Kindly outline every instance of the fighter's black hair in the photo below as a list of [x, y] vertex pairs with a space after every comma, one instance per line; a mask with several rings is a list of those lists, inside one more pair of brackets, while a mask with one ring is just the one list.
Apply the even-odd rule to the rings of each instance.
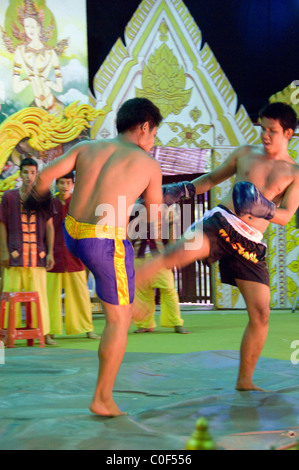
[[137, 126], [146, 122], [149, 122], [150, 129], [151, 129], [160, 124], [163, 118], [157, 106], [155, 105], [149, 100], [145, 98], [140, 98], [136, 97], [128, 100], [122, 104], [117, 114], [116, 126], [118, 133], [122, 133], [128, 130], [133, 129]]
[[283, 102], [277, 102], [271, 103], [266, 105], [260, 110], [259, 115], [260, 118], [265, 117], [272, 119], [278, 120], [284, 131], [291, 129], [295, 131], [298, 121], [297, 115], [294, 109], [289, 105]]

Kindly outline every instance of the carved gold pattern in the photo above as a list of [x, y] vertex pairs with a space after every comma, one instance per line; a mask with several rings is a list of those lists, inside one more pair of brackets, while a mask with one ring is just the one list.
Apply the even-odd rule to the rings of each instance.
[[158, 106], [164, 119], [171, 113], [178, 115], [185, 107], [188, 103], [191, 95], [192, 89], [185, 90], [186, 79], [183, 67], [180, 67], [177, 59], [169, 47], [163, 43], [149, 58], [148, 62], [144, 66], [142, 74], [142, 89], [136, 88], [136, 97], [147, 97]]
[[[95, 120], [98, 116], [103, 114], [102, 110], [96, 110], [87, 104], [79, 105], [75, 102], [64, 109], [64, 112], [59, 115], [54, 115], [49, 113], [43, 109], [33, 107], [25, 108], [12, 115], [3, 122], [0, 126], [0, 173], [8, 158], [18, 143], [24, 139], [28, 139], [28, 143], [31, 148], [39, 151], [51, 149], [63, 143], [69, 142], [77, 138], [84, 129], [90, 127], [90, 121]], [[10, 178], [0, 181], [0, 197], [4, 190], [9, 189], [14, 186], [17, 175], [13, 174]]]

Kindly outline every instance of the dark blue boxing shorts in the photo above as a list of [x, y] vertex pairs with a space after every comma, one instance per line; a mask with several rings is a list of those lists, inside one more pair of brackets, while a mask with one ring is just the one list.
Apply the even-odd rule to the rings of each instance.
[[210, 253], [208, 258], [202, 262], [209, 264], [219, 261], [221, 280], [224, 283], [236, 286], [236, 279], [258, 282], [269, 286], [269, 275], [267, 266], [265, 261], [266, 249], [266, 244], [261, 242], [262, 234], [255, 229], [249, 226], [235, 215], [235, 214], [223, 206], [219, 205], [204, 215], [203, 222], [203, 230], [210, 240]]

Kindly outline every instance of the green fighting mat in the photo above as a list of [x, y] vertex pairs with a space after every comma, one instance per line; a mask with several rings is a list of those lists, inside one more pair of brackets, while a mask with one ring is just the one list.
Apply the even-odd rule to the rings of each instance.
[[289, 361], [260, 358], [254, 378], [257, 385], [272, 392], [236, 392], [234, 388], [238, 369], [239, 355], [237, 351], [211, 351], [183, 354], [126, 353], [115, 386], [114, 398], [121, 409], [130, 415], [116, 418], [104, 418], [93, 416], [88, 409], [94, 391], [98, 366], [97, 354], [93, 351], [30, 348], [5, 349], [5, 364], [0, 365], [0, 450], [54, 449], [63, 450], [127, 450], [183, 450], [200, 416], [206, 418], [210, 433], [220, 449], [248, 449], [253, 450], [289, 447], [299, 441], [299, 365], [294, 365]]

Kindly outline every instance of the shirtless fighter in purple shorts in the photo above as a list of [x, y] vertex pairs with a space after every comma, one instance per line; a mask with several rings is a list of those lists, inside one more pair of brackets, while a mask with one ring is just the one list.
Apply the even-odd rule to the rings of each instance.
[[112, 395], [114, 383], [126, 349], [128, 331], [131, 321], [134, 290], [134, 256], [132, 247], [126, 237], [130, 214], [129, 210], [142, 193], [148, 209], [151, 203], [159, 205], [163, 203], [162, 186], [162, 177], [159, 163], [148, 154], [153, 145], [157, 130], [162, 118], [158, 108], [147, 99], [134, 98], [123, 103], [118, 112], [116, 121], [118, 136], [114, 139], [105, 139], [101, 141], [88, 141], [80, 143], [71, 148], [65, 155], [56, 159], [40, 173], [28, 204], [43, 204], [53, 180], [74, 170], [76, 174], [75, 186], [65, 224], [65, 234], [67, 246], [95, 275], [98, 294], [102, 301], [106, 322], [99, 348], [100, 365], [96, 389], [89, 409], [96, 414], [106, 416], [117, 416], [123, 414], [113, 399]]

